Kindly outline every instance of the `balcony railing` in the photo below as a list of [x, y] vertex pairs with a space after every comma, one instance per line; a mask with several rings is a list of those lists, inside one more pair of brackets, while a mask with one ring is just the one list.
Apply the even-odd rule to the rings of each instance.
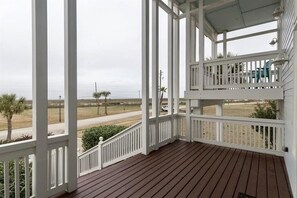
[[[231, 117], [222, 116], [190, 115], [190, 121], [191, 135], [188, 135], [192, 140], [207, 143], [277, 155], [284, 155], [282, 149], [285, 145], [284, 141], [285, 139], [284, 121], [280, 120], [276, 120], [245, 118]], [[29, 197], [34, 196], [34, 180], [33, 176], [34, 168], [32, 164], [35, 156], [36, 140], [30, 140], [0, 146], [0, 168], [3, 173], [3, 184], [0, 183], [0, 197]], [[78, 176], [89, 173], [128, 158], [141, 152], [143, 147], [142, 142], [142, 128], [141, 121], [113, 137], [105, 141], [100, 141], [97, 146], [78, 156]], [[67, 190], [67, 155], [68, 139], [67, 135], [52, 136], [48, 140], [48, 166], [47, 171], [48, 197]], [[186, 139], [186, 117], [183, 113], [176, 115], [168, 115], [150, 119], [149, 142], [149, 146], [150, 150], [168, 143], [177, 139]], [[157, 121], [159, 134], [156, 133], [156, 125]]]
[[284, 127], [284, 121], [280, 120], [262, 119], [247, 118], [233, 117], [223, 116], [221, 117], [217, 116], [195, 115], [191, 115], [191, 129], [192, 139], [196, 141], [243, 149], [271, 154], [283, 155], [282, 147], [285, 146], [284, 141], [285, 132]]
[[[199, 63], [194, 63], [190, 65], [190, 90], [197, 90], [228, 89], [251, 89], [274, 88], [278, 88], [282, 86], [282, 83], [280, 77], [281, 72], [281, 68], [277, 67], [272, 62], [280, 51], [273, 51], [269, 52], [261, 53], [240, 56], [231, 57], [223, 59], [218, 59], [205, 62], [203, 66], [203, 70], [200, 69]], [[203, 80], [200, 80], [199, 78], [203, 77]], [[204, 74], [200, 74], [201, 71]], [[203, 85], [200, 84], [203, 82]]]
[[[29, 140], [27, 141], [14, 143], [2, 145], [0, 147], [0, 168], [3, 173], [3, 183], [0, 183], [0, 197], [28, 197], [35, 196], [33, 190], [34, 179], [33, 176], [34, 171], [33, 160], [35, 158], [36, 142], [35, 140]], [[67, 150], [67, 143], [68, 139], [67, 135], [58, 135], [56, 136], [49, 137], [48, 141], [49, 143], [47, 156], [48, 156], [47, 176], [46, 180], [48, 185], [47, 187], [48, 193], [48, 197], [57, 194], [55, 193], [64, 192], [67, 188], [67, 182], [68, 180], [66, 172], [67, 172], [66, 164]]]
[[[78, 176], [81, 176], [110, 165], [142, 152], [142, 128], [141, 121], [105, 141], [101, 141], [98, 145], [87, 151], [78, 156]], [[151, 118], [149, 125], [149, 147], [151, 151], [156, 147], [156, 143], [158, 140], [158, 146], [162, 146], [178, 138], [178, 137], [185, 138], [185, 129], [184, 118], [177, 115], [166, 115], [158, 118], [159, 130], [159, 134], [157, 139], [156, 128], [156, 118]]]

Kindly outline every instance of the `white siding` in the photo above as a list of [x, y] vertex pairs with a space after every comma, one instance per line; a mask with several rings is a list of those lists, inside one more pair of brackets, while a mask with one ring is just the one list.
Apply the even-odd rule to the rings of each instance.
[[[282, 115], [283, 119], [285, 120], [286, 134], [285, 142], [289, 149], [289, 152], [285, 155], [285, 159], [292, 190], [295, 198], [297, 195], [296, 190], [296, 149], [297, 151], [296, 142], [296, 132], [295, 125], [297, 122], [297, 120], [294, 120], [294, 113], [296, 110], [296, 104], [294, 100], [297, 87], [294, 87], [294, 78], [296, 78], [294, 72], [297, 72], [296, 68], [296, 62], [294, 65], [294, 51], [295, 50], [293, 45], [294, 41], [294, 23], [295, 19], [294, 0], [284, 0], [285, 12], [280, 23], [280, 39], [279, 37], [280, 44], [280, 48], [285, 50], [289, 57], [290, 61], [284, 65], [282, 75], [282, 79], [284, 83], [284, 99]], [[296, 53], [295, 51], [295, 57]]]

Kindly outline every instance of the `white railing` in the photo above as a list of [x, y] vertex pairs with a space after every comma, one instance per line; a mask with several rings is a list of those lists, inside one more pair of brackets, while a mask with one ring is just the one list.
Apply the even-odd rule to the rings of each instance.
[[10, 198], [8, 197], [24, 197], [29, 198], [32, 194], [32, 163], [30, 159], [35, 153], [35, 141], [31, 140], [28, 141], [12, 143], [7, 145], [0, 145], [0, 172], [4, 174], [0, 176], [0, 181], [3, 179], [3, 182], [0, 183], [0, 197]]
[[[135, 155], [142, 152], [142, 128], [141, 121], [105, 141], [99, 141], [98, 145], [87, 151], [78, 156], [78, 176], [81, 176], [110, 165]], [[159, 142], [158, 146], [162, 146], [172, 141], [178, 137], [185, 138], [185, 131], [184, 116], [179, 117], [178, 115], [166, 115], [158, 118], [159, 128], [158, 142]], [[149, 122], [149, 132], [148, 136], [149, 140], [149, 147], [152, 151], [156, 145], [156, 128], [155, 126], [156, 122], [156, 118], [151, 118]]]
[[135, 155], [141, 152], [142, 146], [142, 126], [140, 121], [138, 123], [126, 129], [105, 141], [101, 140], [98, 145], [92, 148], [78, 156], [78, 176], [81, 176], [110, 165]]
[[66, 167], [67, 157], [68, 135], [55, 135], [57, 136], [53, 136], [49, 137], [48, 143], [48, 188], [49, 196], [51, 196], [63, 191], [68, 188], [67, 187], [67, 177], [66, 179], [67, 171]]
[[177, 132], [177, 136], [178, 134], [179, 139], [186, 139], [186, 122], [185, 124], [186, 119], [186, 115], [184, 114], [178, 114], [177, 118], [176, 119], [176, 124], [175, 126], [177, 130], [176, 130]]
[[[0, 197], [29, 197], [33, 196], [33, 184], [34, 184], [32, 172], [34, 172], [33, 160], [35, 156], [36, 144], [36, 140], [30, 140], [1, 145], [0, 146], [0, 173], [4, 173], [0, 177], [0, 181], [3, 179], [3, 182], [0, 182], [0, 192]], [[47, 185], [48, 196], [54, 195], [60, 192], [64, 192], [67, 188], [67, 181], [66, 167], [68, 135], [58, 135], [49, 137], [48, 142], [48, 161], [47, 178], [43, 178], [47, 181], [48, 187]]]
[[142, 152], [142, 127], [141, 122], [138, 122], [138, 123], [128, 128], [116, 135], [103, 142], [99, 142], [99, 150], [98, 148], [99, 153], [98, 158], [99, 156], [99, 168], [107, 166], [118, 162]]
[[89, 173], [99, 169], [98, 162], [98, 145], [90, 149], [79, 155], [78, 156], [78, 176], [81, 176]]
[[224, 146], [232, 147], [254, 151], [280, 155], [283, 155], [282, 148], [284, 145], [284, 137], [285, 133], [284, 128], [284, 121], [280, 120], [260, 119], [248, 118], [232, 117], [222, 116], [224, 117], [215, 116], [195, 115], [191, 115], [191, 129], [193, 140], [201, 142], [216, 144]]
[[231, 57], [223, 59], [217, 59], [205, 62], [203, 66], [203, 86], [199, 86], [199, 63], [194, 63], [190, 65], [191, 76], [190, 80], [191, 90], [196, 90], [201, 88], [206, 89], [247, 89], [278, 88], [282, 85], [280, 77], [281, 72], [279, 67], [274, 66], [272, 62], [280, 51], [272, 51], [270, 52], [252, 54], [240, 56]]
[[160, 116], [158, 119], [158, 126], [159, 124], [158, 130], [159, 132], [158, 139], [156, 139], [156, 118], [151, 118], [149, 122], [149, 146], [150, 150], [154, 149], [156, 145], [156, 141], [158, 141], [158, 147], [159, 147], [163, 146], [177, 138], [177, 137], [180, 133], [179, 131], [178, 124], [181, 123], [181, 119], [179, 119], [178, 115], [163, 115], [165, 116]]

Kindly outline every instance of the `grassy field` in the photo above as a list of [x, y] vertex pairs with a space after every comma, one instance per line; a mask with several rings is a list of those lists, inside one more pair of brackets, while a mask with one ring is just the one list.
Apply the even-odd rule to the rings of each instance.
[[[33, 110], [29, 109], [23, 113], [19, 115], [15, 115], [13, 118], [13, 127], [14, 129], [18, 128], [31, 127], [32, 125], [32, 111]], [[110, 115], [140, 110], [140, 106], [138, 105], [111, 105], [113, 106], [108, 106], [108, 115]], [[91, 118], [98, 117], [97, 112], [97, 107], [78, 107], [77, 112], [78, 120]], [[48, 110], [48, 114], [49, 124], [59, 123], [59, 109], [57, 108], [49, 108]], [[6, 121], [1, 115], [0, 120], [0, 130], [7, 130]], [[102, 105], [100, 108], [100, 115], [98, 116], [105, 116], [104, 112], [104, 108]], [[64, 115], [63, 117], [64, 112], [62, 108], [61, 114], [62, 122], [64, 121]]]
[[[255, 103], [226, 103], [223, 108], [224, 110], [224, 115], [228, 116], [232, 116], [249, 117], [252, 112], [254, 111]], [[13, 129], [28, 127], [32, 126], [32, 111], [33, 110], [29, 109], [20, 115], [15, 115], [13, 118]], [[118, 105], [112, 105], [108, 106], [108, 114], [110, 115], [127, 112], [136, 111], [140, 110], [140, 104], [124, 104]], [[78, 107], [78, 120], [91, 118], [98, 117], [97, 112], [97, 107]], [[59, 123], [59, 108], [49, 108], [48, 111], [49, 124]], [[119, 120], [115, 122], [108, 122], [103, 124], [119, 124], [129, 126], [137, 122], [141, 119], [141, 116], [135, 116], [135, 117]], [[204, 107], [204, 115], [215, 115], [215, 106]], [[2, 117], [0, 117], [0, 130], [7, 130], [6, 124], [6, 120]], [[100, 116], [104, 116], [104, 108], [102, 105], [100, 108]], [[62, 110], [62, 123], [63, 121], [63, 108]]]

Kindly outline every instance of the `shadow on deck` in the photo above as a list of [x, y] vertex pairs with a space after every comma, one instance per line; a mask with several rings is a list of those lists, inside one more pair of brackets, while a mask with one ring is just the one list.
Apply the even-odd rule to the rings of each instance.
[[284, 159], [280, 157], [235, 149], [200, 143], [189, 143], [181, 141], [177, 141], [151, 153], [147, 156], [142, 155], [138, 155], [111, 166], [79, 178], [78, 188], [75, 192], [62, 196], [65, 197], [184, 197], [238, 197], [239, 193], [244, 193], [253, 197], [261, 198], [262, 197], [280, 197], [284, 198], [288, 197], [292, 197], [287, 176]]

